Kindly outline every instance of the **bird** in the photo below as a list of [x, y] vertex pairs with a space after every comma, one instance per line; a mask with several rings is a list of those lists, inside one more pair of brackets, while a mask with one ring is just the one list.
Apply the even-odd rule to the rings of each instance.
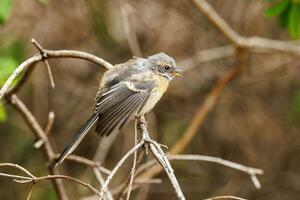
[[95, 125], [95, 132], [102, 136], [108, 136], [114, 132], [118, 131], [133, 118], [142, 116], [151, 111], [156, 104], [161, 98], [166, 91], [171, 80], [175, 77], [180, 76], [182, 71], [176, 64], [175, 60], [166, 54], [161, 52], [145, 58], [134, 57], [126, 62], [115, 65], [104, 73], [100, 82], [98, 91], [96, 95], [94, 108], [92, 114], [86, 121], [77, 131], [56, 161], [56, 165], [61, 164], [67, 156], [71, 154], [87, 134], [91, 128]]

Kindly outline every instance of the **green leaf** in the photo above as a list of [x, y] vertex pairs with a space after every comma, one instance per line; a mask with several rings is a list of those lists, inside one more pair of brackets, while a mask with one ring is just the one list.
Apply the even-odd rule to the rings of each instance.
[[0, 103], [0, 123], [6, 121], [7, 117], [6, 111], [4, 105]]
[[298, 38], [300, 35], [300, 25], [299, 27], [300, 19], [300, 4], [298, 3], [293, 3], [289, 11], [288, 16], [288, 30], [290, 34], [290, 36], [294, 39]]
[[287, 28], [288, 24], [289, 8], [288, 8], [282, 13], [281, 13], [279, 18], [280, 24], [283, 28]]
[[18, 61], [13, 58], [9, 57], [0, 57], [0, 86], [2, 86], [10, 75], [12, 74], [15, 69], [18, 65]]
[[290, 1], [288, 0], [282, 0], [282, 1], [276, 4], [265, 10], [264, 14], [268, 17], [272, 17], [277, 16], [285, 11], [288, 7], [290, 3]]
[[12, 8], [12, 0], [0, 0], [0, 25], [5, 23], [10, 16]]

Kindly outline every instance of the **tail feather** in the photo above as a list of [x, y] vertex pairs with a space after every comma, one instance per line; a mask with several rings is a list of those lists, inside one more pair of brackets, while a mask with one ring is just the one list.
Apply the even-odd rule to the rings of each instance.
[[66, 147], [57, 160], [55, 165], [61, 164], [67, 156], [71, 154], [82, 140], [88, 132], [91, 127], [92, 127], [99, 117], [97, 114], [93, 114], [78, 130], [73, 137], [70, 142]]

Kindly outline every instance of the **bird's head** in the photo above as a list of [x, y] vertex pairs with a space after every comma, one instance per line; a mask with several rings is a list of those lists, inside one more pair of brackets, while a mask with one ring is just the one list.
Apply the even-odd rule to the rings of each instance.
[[180, 76], [182, 71], [181, 69], [177, 67], [177, 66], [174, 59], [164, 53], [158, 53], [148, 57], [148, 59], [150, 63], [150, 68], [157, 74], [164, 77], [165, 78], [170, 81], [176, 76]]

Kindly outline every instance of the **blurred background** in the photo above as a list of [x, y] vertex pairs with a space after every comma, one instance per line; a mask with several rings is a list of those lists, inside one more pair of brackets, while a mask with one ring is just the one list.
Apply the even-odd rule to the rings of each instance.
[[[134, 55], [146, 57], [158, 52], [164, 52], [172, 56], [185, 71], [184, 76], [173, 81], [167, 93], [148, 116], [152, 137], [170, 147], [176, 143], [187, 127], [196, 111], [215, 83], [229, 68], [236, 65], [236, 56], [233, 54], [206, 62], [197, 54], [205, 50], [219, 48], [226, 48], [231, 42], [210, 23], [189, 1], [173, 0], [131, 0], [127, 1], [109, 0], [0, 0], [0, 85], [2, 85], [15, 68], [23, 61], [38, 52], [29, 41], [34, 37], [44, 48], [53, 50], [70, 49], [85, 51], [96, 55], [114, 64], [125, 62]], [[220, 98], [191, 142], [182, 153], [211, 155], [250, 166], [261, 168], [266, 173], [259, 177], [263, 187], [259, 190], [255, 188], [247, 174], [215, 164], [195, 161], [172, 161], [177, 176], [187, 199], [201, 199], [221, 195], [234, 195], [248, 199], [265, 200], [285, 200], [299, 199], [300, 195], [300, 123], [300, 86], [298, 57], [283, 53], [269, 53], [253, 52], [248, 54], [244, 72], [222, 90]], [[49, 110], [53, 111], [56, 116], [50, 139], [55, 151], [59, 153], [78, 127], [91, 113], [98, 83], [104, 71], [101, 67], [78, 59], [56, 59], [50, 61], [56, 86], [54, 90], [50, 88], [47, 71], [42, 62], [38, 65], [19, 94], [21, 98], [33, 113], [43, 127], [47, 124]], [[258, 36], [296, 42], [300, 35], [300, 2], [295, 0], [210, 0], [209, 2], [237, 33], [246, 36]], [[11, 107], [3, 102], [0, 106], [0, 162], [12, 162], [23, 166], [37, 176], [47, 175], [48, 173], [43, 155], [33, 145], [35, 138], [21, 116]], [[134, 144], [133, 124], [129, 124], [116, 136], [102, 139], [91, 132], [79, 146], [74, 154], [101, 161], [105, 167], [111, 169], [116, 163]], [[162, 179], [162, 183], [148, 186], [149, 193], [145, 196], [143, 190], [135, 190], [132, 197], [136, 199], [176, 199], [165, 173], [160, 173], [157, 177]], [[0, 199], [7, 200], [26, 199], [30, 186], [14, 183], [11, 179], [0, 177]], [[95, 183], [93, 175], [83, 166], [65, 162], [60, 168], [61, 173], [73, 176], [90, 183]], [[31, 199], [57, 199], [54, 188], [50, 182], [43, 182], [36, 186]], [[67, 181], [65, 185], [71, 199], [78, 199], [78, 196], [89, 196], [89, 191]], [[113, 180], [112, 186], [116, 186], [126, 178], [132, 165], [130, 159], [127, 164]], [[135, 39], [135, 34], [139, 46], [129, 45], [128, 38]], [[107, 153], [100, 149], [106, 145], [111, 145]]]

